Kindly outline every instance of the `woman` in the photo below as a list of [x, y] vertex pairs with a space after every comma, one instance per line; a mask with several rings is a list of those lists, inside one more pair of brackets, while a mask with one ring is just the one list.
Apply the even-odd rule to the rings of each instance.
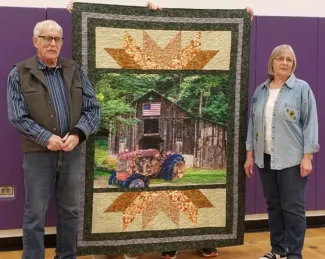
[[296, 78], [293, 73], [296, 67], [296, 57], [291, 45], [279, 45], [271, 53], [268, 64], [268, 79], [257, 88], [252, 99], [250, 120], [248, 127], [246, 146], [247, 153], [244, 167], [246, 175], [251, 178], [253, 174], [253, 167], [254, 159], [259, 170], [264, 194], [268, 208], [270, 235], [272, 250], [259, 259], [277, 259], [287, 257], [287, 259], [301, 259], [306, 228], [305, 205], [306, 188], [308, 176], [312, 170], [312, 162], [313, 154], [319, 151], [318, 136], [318, 124], [316, 104], [313, 92], [307, 82]]

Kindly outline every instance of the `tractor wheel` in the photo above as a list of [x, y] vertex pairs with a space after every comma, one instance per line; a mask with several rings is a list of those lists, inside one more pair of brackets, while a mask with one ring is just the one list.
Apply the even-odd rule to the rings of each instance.
[[117, 185], [118, 184], [118, 180], [116, 174], [116, 172], [114, 171], [109, 178], [108, 183], [110, 185]]
[[147, 178], [143, 175], [139, 174], [133, 174], [126, 179], [123, 184], [123, 187], [130, 188], [141, 188], [148, 187], [148, 182]]
[[180, 179], [184, 176], [185, 168], [185, 162], [183, 161], [177, 161], [174, 166], [173, 169], [173, 180]]
[[185, 168], [185, 160], [182, 155], [178, 154], [174, 154], [167, 156], [161, 167], [160, 176], [160, 178], [161, 178], [169, 181], [182, 178], [184, 174]]

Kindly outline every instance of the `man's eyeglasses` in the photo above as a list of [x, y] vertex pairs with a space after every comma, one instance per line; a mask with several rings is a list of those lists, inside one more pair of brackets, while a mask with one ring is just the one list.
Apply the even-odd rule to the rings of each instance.
[[53, 40], [57, 43], [62, 43], [64, 39], [63, 37], [59, 37], [45, 36], [39, 36], [37, 37], [43, 38], [46, 43], [51, 43]]

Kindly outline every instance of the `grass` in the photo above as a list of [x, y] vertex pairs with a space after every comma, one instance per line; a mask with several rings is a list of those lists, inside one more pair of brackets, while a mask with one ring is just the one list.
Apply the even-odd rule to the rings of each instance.
[[94, 160], [95, 158], [95, 163], [98, 165], [102, 164], [102, 163], [106, 158], [107, 160], [108, 154], [107, 148], [106, 150], [104, 150], [106, 149], [95, 148], [95, 155]]
[[112, 174], [110, 173], [99, 171], [96, 170], [94, 173], [94, 178], [95, 180], [99, 178], [99, 177], [106, 176], [108, 177]]
[[[213, 170], [194, 168], [189, 168], [191, 169], [186, 169], [183, 178], [173, 181], [168, 181], [169, 184], [205, 184], [226, 183], [226, 170]], [[152, 184], [160, 184], [168, 182], [162, 179], [151, 179], [150, 182]]]
[[[169, 185], [178, 184], [185, 184], [183, 185], [190, 184], [211, 184], [222, 183], [222, 184], [226, 183], [226, 169], [222, 170], [211, 170], [203, 169], [191, 168], [186, 170], [184, 175], [183, 178], [173, 181], [166, 181], [162, 179], [150, 179], [150, 184], [164, 184], [168, 183]], [[105, 172], [99, 171], [95, 171], [95, 179], [97, 179], [102, 176], [106, 176], [108, 177], [112, 174]]]

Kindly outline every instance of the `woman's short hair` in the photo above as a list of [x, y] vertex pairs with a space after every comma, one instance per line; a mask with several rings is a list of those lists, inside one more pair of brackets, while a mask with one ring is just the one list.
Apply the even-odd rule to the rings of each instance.
[[271, 80], [274, 78], [273, 63], [274, 59], [280, 56], [285, 52], [289, 52], [292, 58], [293, 62], [293, 64], [291, 74], [293, 73], [295, 69], [297, 64], [296, 57], [295, 53], [293, 49], [290, 45], [284, 44], [282, 45], [280, 45], [274, 48], [269, 58], [268, 63], [268, 75]]

